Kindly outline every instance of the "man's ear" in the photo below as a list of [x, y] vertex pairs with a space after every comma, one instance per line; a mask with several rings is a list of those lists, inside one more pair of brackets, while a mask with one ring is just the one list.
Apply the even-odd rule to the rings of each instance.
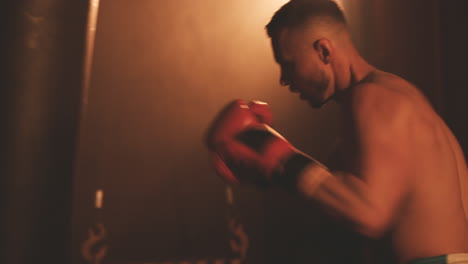
[[333, 60], [334, 56], [334, 49], [332, 43], [331, 45], [331, 41], [325, 38], [321, 38], [323, 39], [319, 39], [314, 42], [314, 48], [318, 53], [321, 60], [326, 64], [330, 63]]

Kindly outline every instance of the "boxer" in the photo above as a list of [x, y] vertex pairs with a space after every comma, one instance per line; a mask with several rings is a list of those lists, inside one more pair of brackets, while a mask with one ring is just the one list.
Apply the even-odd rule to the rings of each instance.
[[275, 59], [281, 70], [280, 83], [296, 93], [313, 107], [318, 108], [330, 100], [336, 100], [341, 107], [344, 123], [344, 129], [342, 153], [345, 158], [345, 166], [337, 170], [329, 169], [295, 147], [271, 127], [272, 115], [265, 103], [235, 99], [214, 121], [207, 138], [207, 145], [213, 157], [213, 165], [219, 175], [232, 184], [253, 184], [284, 188], [321, 205], [323, 209], [350, 229], [376, 242], [385, 237], [391, 238], [387, 248], [395, 257], [395, 263], [468, 263], [468, 176], [466, 160], [456, 138], [422, 93], [411, 83], [393, 74], [382, 71], [371, 65], [359, 54], [353, 43], [342, 12], [335, 2], [324, 0], [292, 0], [278, 10], [266, 27], [270, 38]]

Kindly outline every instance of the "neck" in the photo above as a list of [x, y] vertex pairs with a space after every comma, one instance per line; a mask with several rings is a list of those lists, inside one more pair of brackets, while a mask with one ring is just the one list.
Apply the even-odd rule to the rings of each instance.
[[378, 70], [371, 65], [360, 56], [357, 51], [353, 50], [353, 55], [350, 57], [348, 69], [349, 69], [348, 76], [348, 80], [344, 86], [337, 88], [338, 92], [336, 96], [337, 101], [341, 101], [345, 99], [351, 90], [357, 85], [367, 82], [369, 76]]
[[356, 52], [355, 53], [353, 57], [350, 61], [351, 62], [349, 66], [350, 72], [350, 80], [347, 89], [351, 88], [361, 83], [366, 82], [366, 80], [370, 75], [376, 71], [376, 68], [371, 65], [366, 61]]

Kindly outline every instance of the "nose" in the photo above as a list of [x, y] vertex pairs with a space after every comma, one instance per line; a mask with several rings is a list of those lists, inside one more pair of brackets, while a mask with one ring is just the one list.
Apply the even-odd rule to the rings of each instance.
[[279, 83], [280, 81], [280, 85], [285, 86], [291, 86], [291, 85], [292, 65], [289, 63], [282, 63], [281, 66], [281, 72]]
[[289, 86], [289, 90], [294, 93], [299, 91], [298, 89], [294, 87], [289, 79], [286, 79], [284, 74], [282, 74], [280, 80], [280, 82], [279, 80], [281, 86]]
[[290, 79], [288, 75], [289, 74], [286, 74], [285, 70], [282, 70], [281, 73], [280, 79], [279, 81], [280, 85], [284, 86], [288, 86], [291, 85]]
[[289, 81], [286, 80], [282, 78], [280, 78], [280, 82], [279, 80], [281, 86], [286, 86], [290, 85]]

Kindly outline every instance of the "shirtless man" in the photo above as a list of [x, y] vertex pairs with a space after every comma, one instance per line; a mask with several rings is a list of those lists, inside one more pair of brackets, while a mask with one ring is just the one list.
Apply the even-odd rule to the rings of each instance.
[[[399, 263], [434, 261], [433, 263], [468, 263], [468, 243], [468, 175], [466, 161], [457, 140], [420, 91], [408, 82], [397, 76], [378, 70], [363, 59], [353, 45], [343, 14], [334, 2], [322, 0], [316, 1], [304, 1], [292, 0], [277, 11], [267, 26], [268, 35], [271, 39], [275, 58], [281, 69], [281, 84], [287, 86], [314, 107], [318, 107], [330, 100], [336, 100], [341, 106], [345, 122], [344, 150], [346, 165], [341, 171], [331, 171], [317, 161], [298, 150], [269, 126], [271, 122], [271, 114], [264, 103], [237, 100], [227, 106], [214, 122], [207, 137], [208, 145], [213, 154], [214, 165], [218, 173], [230, 182], [240, 183], [263, 180], [274, 185], [281, 185], [319, 204], [331, 216], [341, 220], [354, 230], [365, 236], [376, 240], [385, 235], [391, 238], [391, 250]], [[257, 140], [247, 141], [240, 136], [249, 131], [264, 131], [267, 136], [257, 136]]]

